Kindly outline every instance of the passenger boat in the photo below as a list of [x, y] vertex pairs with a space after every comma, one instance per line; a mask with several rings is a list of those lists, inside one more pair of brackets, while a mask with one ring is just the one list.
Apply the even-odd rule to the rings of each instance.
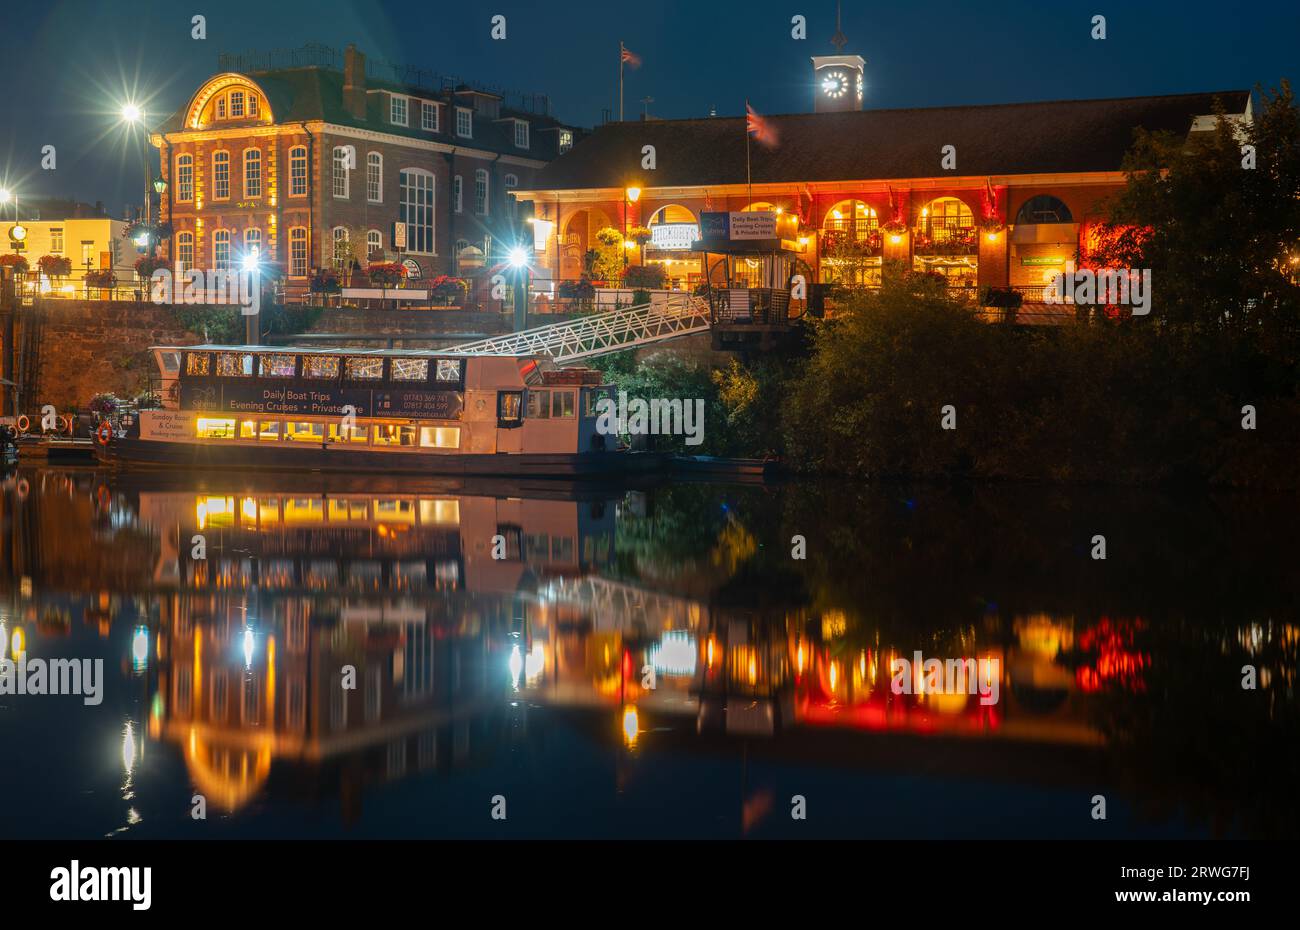
[[454, 475], [458, 474], [571, 477], [654, 470], [665, 464], [662, 456], [618, 451], [616, 438], [598, 432], [597, 400], [613, 395], [600, 372], [587, 369], [548, 370], [533, 357], [457, 355], [453, 352], [204, 345], [154, 347], [152, 351], [161, 376], [162, 407], [125, 418], [118, 428], [102, 423], [97, 436], [97, 458], [106, 465], [129, 468], [150, 467], [276, 469]]

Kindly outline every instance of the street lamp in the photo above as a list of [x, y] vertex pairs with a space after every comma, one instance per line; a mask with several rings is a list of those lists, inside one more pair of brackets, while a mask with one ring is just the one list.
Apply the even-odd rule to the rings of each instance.
[[147, 226], [151, 221], [151, 202], [150, 187], [155, 185], [151, 185], [148, 152], [148, 130], [145, 124], [145, 113], [142, 108], [133, 102], [127, 102], [121, 107], [120, 114], [123, 121], [132, 126], [139, 124], [143, 132], [142, 147], [142, 157], [144, 169], [144, 203], [142, 217], [143, 221]]

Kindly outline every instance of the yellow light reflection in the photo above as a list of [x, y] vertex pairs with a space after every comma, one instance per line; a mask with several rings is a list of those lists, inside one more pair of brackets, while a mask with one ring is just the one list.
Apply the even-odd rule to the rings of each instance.
[[637, 709], [633, 704], [624, 708], [622, 719], [622, 727], [625, 744], [630, 748], [636, 745], [639, 732], [639, 717]]

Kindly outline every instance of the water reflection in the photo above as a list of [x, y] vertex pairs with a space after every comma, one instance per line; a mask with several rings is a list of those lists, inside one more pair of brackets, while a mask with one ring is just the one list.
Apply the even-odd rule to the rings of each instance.
[[[730, 835], [787, 831], [783, 800], [796, 791], [844, 814], [814, 822], [828, 836], [954, 835], [953, 810], [983, 835], [1089, 836], [1088, 797], [1108, 790], [1119, 836], [1285, 834], [1295, 830], [1297, 603], [1294, 555], [1261, 542], [1295, 514], [1275, 502], [1241, 501], [1197, 509], [1155, 498], [1058, 498], [1044, 491], [1027, 507], [1004, 490], [971, 497], [938, 490], [900, 500], [894, 491], [809, 486], [770, 490], [702, 486], [596, 491], [576, 487], [352, 483], [319, 477], [110, 481], [97, 474], [48, 471], [5, 485], [1, 631], [10, 655], [105, 656], [113, 699], [96, 709], [35, 697], [0, 699], [0, 724], [51, 755], [56, 732], [69, 732], [75, 764], [52, 779], [9, 768], [0, 784], [33, 801], [14, 833], [66, 835], [125, 828], [148, 835], [187, 835], [191, 794], [201, 794], [224, 828], [248, 835], [486, 835], [486, 798], [508, 787], [525, 835]], [[95, 800], [91, 733], [100, 712], [119, 721], [123, 812]], [[963, 657], [985, 693], [936, 688], [918, 662], [904, 694], [891, 687], [896, 659]], [[1095, 520], [1115, 521], [1139, 560], [1096, 564], [1083, 547]], [[810, 559], [789, 559], [792, 533], [808, 536]], [[1243, 664], [1257, 668], [1258, 689], [1241, 688]]]

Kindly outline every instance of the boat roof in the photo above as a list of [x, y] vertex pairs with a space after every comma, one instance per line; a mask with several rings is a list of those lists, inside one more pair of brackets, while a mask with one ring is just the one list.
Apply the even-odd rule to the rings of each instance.
[[533, 356], [523, 356], [508, 354], [475, 353], [469, 356], [457, 352], [454, 348], [438, 350], [428, 349], [392, 349], [300, 346], [282, 345], [251, 345], [195, 344], [191, 345], [156, 345], [150, 347], [150, 351], [204, 351], [345, 356], [354, 357], [359, 356], [444, 358], [449, 357], [518, 358], [533, 358]]

